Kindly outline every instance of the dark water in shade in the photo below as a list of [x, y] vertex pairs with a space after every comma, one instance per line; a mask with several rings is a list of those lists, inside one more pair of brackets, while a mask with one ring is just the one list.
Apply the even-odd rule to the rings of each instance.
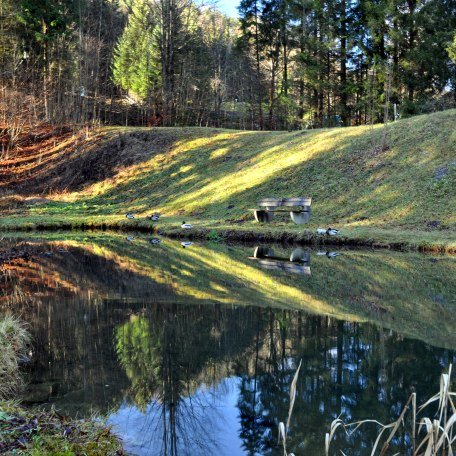
[[[289, 404], [289, 388], [299, 360], [303, 360], [287, 448], [297, 455], [324, 455], [324, 437], [332, 420], [340, 415], [345, 420], [373, 418], [385, 423], [396, 419], [412, 390], [423, 400], [438, 391], [440, 373], [456, 360], [456, 259], [451, 257], [371, 251], [342, 251], [334, 258], [321, 252], [265, 245], [260, 249], [250, 246], [195, 244], [184, 250], [177, 241], [165, 241], [154, 247], [142, 235], [129, 242], [119, 235], [59, 235], [40, 241], [28, 240], [31, 257], [0, 265], [0, 306], [13, 308], [29, 322], [34, 341], [32, 361], [26, 372], [28, 386], [23, 395], [24, 402], [56, 407], [72, 415], [87, 416], [93, 411], [103, 414], [125, 440], [126, 449], [134, 455], [283, 455], [277, 443], [277, 422], [286, 420]], [[367, 455], [377, 435], [372, 425], [348, 440], [341, 434], [332, 447], [332, 454]], [[409, 437], [407, 433], [393, 442], [399, 453]]]

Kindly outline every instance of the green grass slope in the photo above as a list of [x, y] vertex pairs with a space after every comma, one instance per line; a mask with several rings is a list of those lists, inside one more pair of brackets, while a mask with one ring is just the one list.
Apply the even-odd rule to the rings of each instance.
[[[413, 239], [450, 247], [455, 246], [456, 196], [456, 109], [398, 121], [388, 126], [386, 134], [383, 125], [293, 132], [249, 132], [199, 128], [110, 129], [99, 139], [98, 150], [118, 150], [120, 141], [126, 156], [132, 148], [142, 150], [133, 163], [116, 167], [109, 176], [83, 187], [53, 194], [48, 203], [14, 211], [0, 223], [0, 227], [43, 224], [111, 224], [126, 223], [124, 215], [127, 210], [140, 216], [159, 210], [164, 216], [159, 224], [164, 230], [177, 228], [184, 219], [202, 227], [220, 230], [263, 230], [302, 233], [303, 229], [280, 217], [265, 227], [253, 223], [251, 209], [264, 197], [309, 196], [313, 198], [311, 224], [304, 227], [313, 230], [318, 226], [336, 225], [343, 228], [347, 237], [376, 238], [379, 242], [398, 241], [413, 244]], [[90, 161], [97, 155], [97, 147], [91, 147]], [[149, 139], [137, 144], [145, 131]], [[80, 159], [74, 172], [78, 172], [84, 164]], [[129, 225], [142, 225], [146, 223], [137, 219]]]

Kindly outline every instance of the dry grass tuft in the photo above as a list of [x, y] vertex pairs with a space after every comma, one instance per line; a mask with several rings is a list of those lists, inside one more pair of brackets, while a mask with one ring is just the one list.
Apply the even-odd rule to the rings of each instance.
[[16, 390], [20, 385], [22, 381], [19, 369], [20, 358], [25, 356], [25, 352], [30, 339], [29, 333], [25, 327], [24, 323], [15, 317], [8, 315], [0, 320], [0, 399], [5, 398]]
[[[456, 392], [451, 391], [451, 381], [452, 365], [450, 365], [447, 373], [442, 373], [439, 392], [433, 396], [417, 409], [416, 393], [411, 394], [397, 420], [386, 425], [371, 419], [358, 421], [351, 423], [345, 423], [339, 418], [335, 419], [331, 424], [329, 433], [325, 434], [325, 455], [329, 456], [330, 446], [339, 428], [344, 430], [346, 436], [350, 437], [361, 427], [365, 424], [373, 423], [379, 427], [380, 431], [372, 448], [371, 455], [386, 456], [391, 448], [391, 443], [401, 429], [405, 432], [409, 431], [411, 436], [410, 443], [411, 447], [406, 449], [406, 453], [415, 456], [454, 456], [453, 445], [456, 441], [456, 410], [454, 399]], [[290, 405], [286, 426], [283, 421], [279, 423], [279, 444], [282, 442], [284, 456], [295, 456], [287, 451], [287, 437], [296, 394], [296, 385], [301, 365], [301, 361], [294, 376], [290, 389]], [[430, 406], [438, 403], [437, 411], [433, 417], [423, 416], [424, 412], [428, 410]], [[411, 423], [411, 429], [407, 429], [407, 423]], [[393, 456], [397, 456], [404, 453], [395, 453]], [[406, 418], [411, 418], [407, 422]], [[346, 454], [341, 451], [342, 455]]]

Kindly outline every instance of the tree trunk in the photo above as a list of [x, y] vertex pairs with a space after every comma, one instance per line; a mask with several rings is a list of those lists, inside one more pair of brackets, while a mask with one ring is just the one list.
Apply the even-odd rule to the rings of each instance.
[[347, 28], [346, 5], [346, 0], [341, 0], [341, 27], [340, 50], [340, 93], [341, 115], [341, 119], [344, 126], [349, 126], [349, 120], [347, 88]]

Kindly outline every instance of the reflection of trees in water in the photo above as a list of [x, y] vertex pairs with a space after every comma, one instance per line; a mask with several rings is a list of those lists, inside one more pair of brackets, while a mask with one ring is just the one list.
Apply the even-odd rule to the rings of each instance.
[[[214, 423], [221, 423], [210, 392], [220, 393], [221, 380], [233, 374], [239, 376], [239, 434], [247, 454], [278, 452], [275, 440], [278, 421], [286, 418], [289, 400], [288, 391], [298, 360], [303, 360], [290, 436], [290, 448], [299, 454], [302, 442], [307, 454], [321, 454], [324, 433], [332, 420], [340, 414], [347, 420], [373, 417], [385, 422], [395, 419], [412, 387], [422, 399], [435, 390], [441, 371], [455, 356], [447, 350], [435, 348], [380, 328], [384, 325], [399, 328], [403, 325], [423, 339], [451, 344], [455, 334], [450, 332], [454, 318], [448, 296], [454, 296], [450, 265], [438, 269], [423, 256], [402, 264], [398, 255], [368, 254], [345, 255], [332, 262], [330, 275], [324, 263], [314, 260], [312, 280], [297, 284], [295, 276], [272, 276], [271, 298], [283, 298], [283, 284], [301, 289], [338, 309], [375, 317], [379, 330], [369, 324], [343, 323], [328, 317], [309, 316], [301, 312], [249, 307], [239, 308], [217, 305], [163, 305], [156, 302], [174, 302], [187, 294], [177, 285], [190, 283], [200, 290], [213, 283], [244, 304], [261, 304], [266, 296], [228, 270], [215, 273], [212, 266], [192, 257], [193, 276], [186, 276], [163, 256], [158, 269], [156, 257], [151, 270], [176, 271], [171, 282], [161, 285], [146, 275], [122, 269], [111, 260], [72, 247], [69, 252], [17, 261], [3, 274], [0, 295], [26, 315], [34, 336], [35, 354], [31, 373], [32, 387], [44, 389], [35, 398], [52, 401], [65, 410], [86, 413], [91, 406], [101, 409], [121, 403], [124, 394], [142, 410], [152, 410], [145, 434], [155, 435], [169, 454], [176, 454], [185, 446], [198, 449], [197, 454], [214, 452], [217, 429]], [[356, 455], [360, 445], [371, 446], [374, 431], [364, 428], [357, 441], [348, 442], [349, 454]], [[241, 271], [246, 254], [240, 249], [230, 253]], [[250, 279], [257, 283], [268, 277], [261, 271]], [[397, 285], [401, 280], [408, 284], [404, 291]], [[423, 278], [416, 289], [417, 270]], [[371, 269], [380, 272], [371, 281]], [[204, 281], [195, 285], [195, 276], [202, 277]], [[213, 386], [202, 393], [201, 384]], [[439, 297], [439, 306], [433, 301], [435, 293]]]
[[[184, 447], [203, 454], [213, 454], [217, 438], [216, 424], [222, 422], [211, 402], [211, 394], [197, 389], [201, 384], [218, 385], [223, 378], [234, 374], [239, 377], [238, 401], [239, 436], [246, 454], [279, 454], [276, 439], [278, 421], [286, 419], [289, 403], [289, 388], [299, 359], [303, 360], [289, 438], [290, 446], [297, 454], [304, 448], [307, 454], [321, 454], [324, 447], [323, 437], [332, 420], [340, 415], [345, 419], [375, 418], [386, 423], [396, 418], [413, 388], [424, 398], [434, 391], [443, 366], [454, 360], [454, 354], [448, 350], [430, 347], [421, 342], [405, 339], [394, 333], [366, 324], [342, 322], [326, 317], [309, 316], [301, 312], [254, 308], [230, 309], [222, 306], [208, 307], [174, 305], [153, 307], [116, 329], [117, 354], [132, 384], [127, 392], [132, 402], [143, 409], [153, 406], [153, 412], [148, 411], [148, 430], [151, 441], [159, 441], [168, 454], [185, 454]], [[360, 448], [370, 448], [375, 438], [375, 428], [361, 430], [348, 442], [339, 442], [341, 448], [348, 448], [350, 455], [363, 454]]]
[[46, 298], [27, 308], [27, 317], [32, 335], [33, 355], [28, 377], [29, 382], [25, 399], [34, 402], [51, 402], [68, 413], [90, 414], [91, 408], [102, 413], [110, 407], [115, 407], [122, 402], [122, 389], [129, 381], [118, 365], [112, 341], [112, 331], [119, 320], [123, 320], [129, 312], [129, 307], [120, 302], [108, 302], [102, 301], [90, 303], [84, 300], [57, 301]]
[[[298, 392], [292, 417], [288, 448], [298, 454], [303, 451], [307, 454], [324, 454], [324, 435], [332, 420], [340, 415], [345, 420], [375, 418], [383, 422], [389, 422], [397, 418], [411, 391], [416, 390], [422, 399], [430, 396], [438, 386], [439, 376], [443, 367], [456, 359], [454, 352], [428, 346], [418, 341], [403, 339], [396, 334], [368, 325], [339, 322], [326, 317], [304, 317], [298, 312], [270, 311], [269, 326], [264, 326], [256, 356], [258, 362], [253, 363], [253, 372], [243, 379], [239, 393], [239, 408], [241, 412], [241, 436], [248, 454], [264, 454], [270, 451], [280, 453], [278, 447], [274, 449], [278, 422], [286, 420], [289, 403], [289, 388], [299, 359], [303, 360], [297, 388]], [[337, 451], [337, 443], [351, 455], [366, 454], [365, 448], [372, 448], [376, 435], [374, 427], [364, 427], [347, 442], [338, 441], [333, 448]], [[400, 439], [394, 442], [400, 452], [402, 443]]]
[[[144, 439], [161, 443], [160, 454], [213, 454], [217, 446], [217, 427], [223, 425], [223, 416], [219, 413], [211, 393], [216, 390], [220, 393], [223, 379], [233, 374], [231, 364], [232, 358], [238, 358], [250, 344], [252, 332], [245, 322], [250, 320], [250, 309], [240, 309], [234, 311], [219, 305], [204, 306], [166, 305], [147, 309], [140, 315], [133, 315], [129, 321], [118, 327], [115, 332], [116, 347], [119, 360], [131, 383], [127, 393], [131, 401], [142, 410], [147, 412], [147, 431], [150, 435]], [[204, 391], [199, 390], [203, 383]]]

